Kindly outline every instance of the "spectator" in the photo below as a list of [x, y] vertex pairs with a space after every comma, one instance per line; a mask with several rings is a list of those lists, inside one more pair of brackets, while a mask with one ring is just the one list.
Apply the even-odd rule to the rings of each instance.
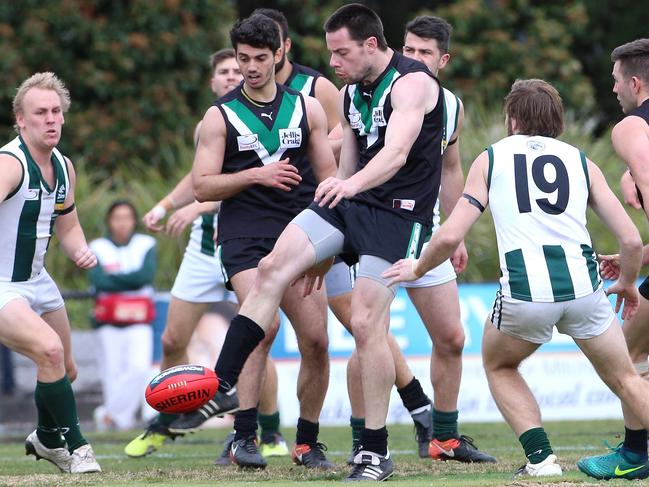
[[150, 375], [153, 343], [151, 326], [154, 316], [153, 290], [152, 283], [156, 269], [155, 238], [136, 233], [137, 215], [133, 204], [126, 200], [118, 200], [111, 204], [106, 215], [107, 236], [91, 241], [90, 246], [97, 256], [98, 264], [90, 274], [91, 281], [97, 293], [93, 320], [96, 324], [100, 347], [99, 360], [104, 403], [95, 410], [95, 419], [98, 429], [128, 429], [136, 427], [138, 410], [149, 407], [143, 401], [143, 393]]

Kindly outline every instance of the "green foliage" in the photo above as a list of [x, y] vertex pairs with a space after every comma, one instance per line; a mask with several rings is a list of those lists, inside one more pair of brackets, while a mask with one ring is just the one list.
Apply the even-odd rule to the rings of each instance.
[[542, 78], [552, 83], [563, 96], [566, 106], [580, 113], [586, 113], [594, 107], [593, 89], [590, 81], [582, 72], [582, 67], [571, 51], [577, 35], [588, 29], [588, 20], [583, 3], [574, 1], [558, 4], [551, 2], [538, 3], [527, 0], [496, 0], [487, 2], [479, 0], [459, 0], [448, 5], [427, 13], [442, 16], [450, 22], [454, 29], [451, 45], [452, 60], [443, 76], [446, 83], [466, 100], [489, 105], [503, 99], [515, 78]]
[[64, 138], [63, 148], [74, 160], [81, 156], [92, 162], [93, 170], [105, 176], [136, 156], [146, 161], [147, 166], [169, 174], [172, 170], [161, 153], [174, 144], [178, 136], [190, 138], [197, 116], [203, 113], [211, 98], [205, 87], [210, 71], [208, 59], [210, 53], [225, 45], [227, 29], [234, 15], [230, 2], [205, 0], [123, 1], [93, 0], [25, 0], [18, 2], [3, 2], [0, 8], [0, 69], [4, 80], [0, 85], [1, 133], [9, 136], [13, 122], [9, 109], [15, 88], [35, 71], [53, 70], [68, 85], [74, 105], [67, 116], [66, 133], [75, 135]]

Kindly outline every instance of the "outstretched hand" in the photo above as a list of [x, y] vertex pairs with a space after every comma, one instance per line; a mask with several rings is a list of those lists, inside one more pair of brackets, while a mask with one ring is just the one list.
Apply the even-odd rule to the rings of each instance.
[[401, 259], [393, 264], [392, 266], [382, 273], [382, 277], [390, 280], [387, 284], [388, 287], [401, 282], [417, 280], [421, 276], [416, 273], [415, 270], [417, 259]]
[[619, 257], [620, 258], [619, 254], [605, 255], [598, 254], [597, 257], [599, 261], [599, 269], [601, 277], [605, 279], [612, 280], [618, 280], [620, 273]]
[[606, 290], [606, 295], [616, 294], [615, 312], [618, 313], [622, 308], [622, 319], [624, 320], [632, 318], [637, 312], [639, 304], [639, 294], [637, 288], [634, 283], [630, 285], [624, 285], [619, 281], [617, 281]]
[[[314, 289], [321, 290], [325, 276], [332, 266], [334, 261], [334, 257], [325, 260], [320, 263], [313, 266], [304, 273], [304, 283], [302, 297], [310, 296]], [[291, 284], [293, 286], [297, 284], [301, 278], [299, 278]]]
[[314, 201], [318, 203], [321, 208], [328, 204], [328, 208], [334, 208], [343, 198], [350, 199], [358, 193], [358, 189], [354, 185], [349, 179], [341, 179], [334, 177], [329, 177], [320, 183], [316, 190], [315, 194]]

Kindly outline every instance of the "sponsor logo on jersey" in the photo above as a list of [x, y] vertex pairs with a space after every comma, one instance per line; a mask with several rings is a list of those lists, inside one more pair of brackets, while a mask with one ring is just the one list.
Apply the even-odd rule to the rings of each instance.
[[360, 130], [363, 126], [360, 113], [350, 113], [349, 115], [349, 119], [350, 127], [353, 129]]
[[35, 200], [39, 198], [41, 189], [28, 189], [25, 195], [25, 199], [28, 200]]
[[387, 123], [384, 117], [383, 108], [384, 107], [374, 107], [372, 113], [372, 119], [373, 125], [378, 127], [387, 125]]
[[415, 200], [409, 199], [394, 199], [393, 202], [393, 208], [398, 209], [403, 209], [409, 211], [413, 211], [415, 206]]
[[535, 151], [539, 152], [544, 151], [546, 146], [545, 145], [542, 141], [532, 139], [532, 140], [527, 141], [527, 147], [532, 150]]
[[261, 117], [266, 117], [270, 119], [271, 121], [273, 120], [272, 116], [273, 112], [269, 112], [271, 113], [261, 113]]
[[258, 134], [250, 134], [246, 135], [237, 136], [238, 149], [241, 151], [256, 150], [260, 148], [259, 138]]
[[299, 148], [302, 143], [302, 133], [301, 128], [297, 128], [279, 129], [280, 148], [284, 149], [293, 148]]

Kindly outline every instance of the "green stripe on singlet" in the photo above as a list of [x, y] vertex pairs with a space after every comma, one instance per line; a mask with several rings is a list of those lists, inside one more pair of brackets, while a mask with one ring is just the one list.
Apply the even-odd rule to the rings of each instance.
[[588, 271], [592, 286], [594, 292], [596, 291], [600, 284], [600, 280], [598, 270], [598, 266], [596, 258], [594, 251], [590, 246], [585, 244], [581, 244], [582, 256], [586, 259]]
[[36, 246], [37, 226], [38, 219], [41, 208], [41, 199], [42, 195], [41, 184], [41, 173], [29, 154], [25, 146], [21, 145], [21, 149], [25, 154], [27, 161], [29, 183], [28, 188], [38, 191], [38, 198], [34, 200], [26, 200], [23, 205], [18, 224], [14, 262], [12, 273], [12, 282], [20, 282], [28, 280], [31, 276], [32, 268]]
[[521, 249], [518, 249], [504, 253], [506, 266], [508, 270], [509, 276], [508, 280], [509, 282], [511, 296], [514, 298], [526, 301], [532, 301], [532, 300], [528, 276], [522, 251]]
[[[55, 210], [52, 214], [50, 225], [50, 235], [53, 235], [53, 229], [58, 213], [62, 208], [57, 208], [57, 205], [64, 203], [67, 196], [67, 192], [65, 176], [65, 160], [60, 161], [53, 152], [51, 159], [54, 167], [55, 177], [55, 185], [54, 189], [55, 193]], [[59, 192], [61, 187], [65, 188], [65, 192], [59, 197]], [[49, 248], [50, 238], [45, 249]]]
[[490, 187], [492, 179], [494, 162], [493, 148], [494, 147], [490, 146], [487, 148], [488, 156], [488, 172], [487, 187], [489, 191]]
[[554, 298], [554, 302], [571, 300], [575, 298], [574, 288], [568, 265], [564, 249], [559, 245], [543, 245], [543, 250], [549, 275]]
[[278, 149], [280, 145], [279, 129], [288, 127], [294, 112], [296, 104], [300, 103], [298, 95], [294, 95], [284, 91], [278, 112], [275, 116], [272, 129], [268, 129], [256, 114], [251, 111], [245, 104], [236, 99], [224, 104], [234, 111], [244, 125], [249, 128], [251, 133], [256, 133], [259, 137], [259, 141], [270, 155], [274, 154]]
[[351, 102], [361, 115], [361, 119], [365, 128], [365, 133], [370, 134], [373, 122], [372, 117], [373, 109], [377, 107], [382, 99], [385, 92], [391, 86], [395, 76], [398, 72], [393, 66], [386, 74], [374, 91], [370, 105], [365, 101], [359, 88], [355, 90]]
[[588, 190], [589, 195], [590, 193], [590, 181], [587, 163], [586, 157], [584, 152], [583, 151], [579, 151], [583, 170], [584, 172]]
[[311, 76], [303, 73], [299, 73], [293, 78], [288, 86], [293, 89], [297, 91], [302, 92], [302, 90]]
[[214, 229], [214, 214], [203, 214], [202, 217], [201, 228], [202, 232], [201, 237], [201, 253], [211, 256], [215, 256]]

